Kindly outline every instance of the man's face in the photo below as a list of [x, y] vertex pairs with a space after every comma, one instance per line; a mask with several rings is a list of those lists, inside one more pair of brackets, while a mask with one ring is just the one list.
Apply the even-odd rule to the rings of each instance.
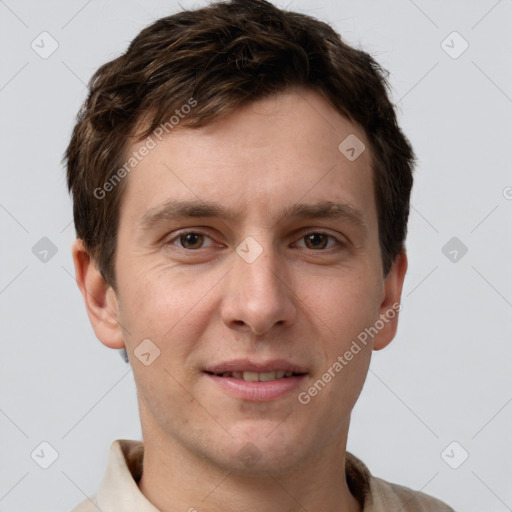
[[[346, 351], [364, 329], [375, 324], [386, 307], [369, 149], [363, 132], [344, 118], [316, 93], [305, 91], [271, 97], [251, 104], [201, 129], [178, 128], [156, 145], [129, 175], [121, 210], [115, 265], [118, 285], [117, 312], [136, 380], [145, 441], [174, 446], [226, 468], [246, 468], [250, 458], [252, 470], [285, 471], [330, 449], [343, 448], [351, 410], [363, 385], [370, 360], [372, 339], [339, 371], [305, 404], [299, 400]], [[213, 370], [241, 372], [252, 364], [263, 370], [293, 367], [302, 374], [269, 382], [245, 384], [240, 373], [215, 376]], [[343, 205], [340, 216], [311, 216], [311, 211], [303, 209], [304, 215], [284, 215], [300, 205], [316, 205], [328, 202]], [[368, 147], [352, 162], [337, 147], [352, 133]], [[177, 202], [196, 203], [203, 208], [213, 204], [226, 215], [203, 216], [200, 207], [184, 216], [175, 216]], [[256, 378], [273, 380], [278, 376], [270, 373]], [[144, 142], [133, 146], [130, 152], [142, 146]]]

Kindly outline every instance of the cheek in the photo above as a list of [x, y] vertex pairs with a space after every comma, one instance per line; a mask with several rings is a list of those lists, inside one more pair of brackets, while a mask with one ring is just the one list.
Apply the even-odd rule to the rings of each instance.
[[322, 282], [320, 286], [317, 282], [309, 283], [304, 302], [313, 314], [325, 325], [326, 331], [331, 334], [331, 349], [342, 350], [352, 339], [357, 337], [360, 332], [373, 323], [378, 316], [380, 301], [379, 285], [378, 281], [367, 278], [372, 274], [369, 268], [367, 272], [353, 273], [344, 275], [340, 274]]
[[142, 422], [154, 420], [166, 430], [176, 432], [185, 427], [193, 416], [198, 413], [194, 397], [183, 390], [188, 388], [187, 383], [183, 381], [183, 376], [174, 368], [170, 367], [162, 355], [152, 365], [147, 367], [140, 364], [136, 361], [132, 366], [137, 387], [137, 392]]
[[121, 321], [125, 331], [125, 341], [132, 353], [143, 340], [148, 338], [156, 344], [160, 351], [159, 361], [165, 361], [167, 367], [184, 375], [188, 356], [196, 350], [208, 325], [212, 321], [215, 308], [213, 300], [214, 295], [205, 293], [215, 284], [215, 278], [210, 281], [205, 275], [200, 279], [194, 279], [189, 272], [180, 272], [175, 269], [161, 267], [132, 274], [131, 280], [124, 279], [124, 286], [120, 294], [122, 298]]
[[[152, 411], [166, 410], [172, 404], [180, 409], [189, 408], [190, 395], [182, 389], [193, 389], [198, 375], [197, 356], [208, 337], [204, 334], [215, 320], [215, 315], [219, 314], [219, 300], [218, 291], [215, 287], [224, 274], [223, 270], [208, 272], [197, 272], [161, 261], [144, 265], [144, 257], [120, 260], [120, 304], [122, 312], [120, 320], [123, 324], [126, 345], [131, 359], [135, 378], [141, 397]], [[145, 339], [151, 340], [157, 347], [158, 356], [150, 366], [144, 366], [143, 361], [137, 360], [137, 349]], [[163, 413], [161, 420], [166, 420]]]
[[[189, 410], [193, 399], [188, 393], [184, 393], [182, 389], [191, 389], [196, 377], [194, 369], [190, 367], [189, 359], [197, 350], [205, 325], [211, 317], [205, 310], [209, 302], [200, 300], [205, 293], [198, 284], [186, 282], [171, 274], [146, 272], [133, 278], [129, 285], [125, 288], [123, 324], [126, 329], [125, 340], [130, 353], [135, 380], [141, 397], [155, 416], [159, 417], [162, 423], [168, 421], [170, 403], [177, 410]], [[137, 360], [138, 347], [142, 346], [141, 341], [148, 339], [155, 344], [157, 356], [147, 367], [142, 360]], [[180, 424], [186, 421], [188, 416], [182, 416], [174, 422]]]

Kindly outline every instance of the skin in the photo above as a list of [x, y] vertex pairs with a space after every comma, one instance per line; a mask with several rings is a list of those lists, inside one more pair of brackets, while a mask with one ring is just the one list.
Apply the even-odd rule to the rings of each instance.
[[[105, 283], [79, 240], [72, 246], [76, 275], [95, 334], [107, 347], [128, 349], [136, 383], [145, 450], [144, 471], [139, 487], [145, 496], [161, 511], [207, 510], [213, 512], [242, 510], [290, 512], [300, 510], [358, 511], [362, 509], [346, 485], [344, 470], [346, 444], [351, 412], [365, 381], [372, 351], [384, 348], [396, 335], [397, 315], [305, 406], [298, 401], [297, 392], [307, 390], [348, 349], [358, 334], [399, 303], [408, 262], [404, 251], [397, 256], [387, 277], [383, 277], [369, 147], [362, 129], [348, 121], [314, 91], [296, 90], [251, 103], [200, 129], [178, 128], [153, 149], [127, 178], [121, 210], [116, 257], [117, 293]], [[202, 372], [206, 365], [243, 357], [259, 361], [283, 358], [307, 368], [308, 374], [300, 389], [270, 402], [253, 402], [230, 396]], [[145, 213], [170, 199], [215, 201], [241, 215], [237, 221], [215, 217], [170, 219], [149, 230], [138, 226]], [[281, 217], [281, 209], [296, 203], [309, 203], [321, 200], [346, 203], [361, 212], [365, 228], [341, 219]], [[339, 143], [354, 133], [368, 148], [352, 163], [338, 149]], [[134, 356], [134, 350], [147, 337], [160, 349], [160, 355], [147, 367]], [[250, 235], [264, 251], [253, 263], [247, 263], [235, 250]], [[189, 241], [178, 238], [185, 230], [206, 235]], [[249, 443], [255, 456], [250, 464], [240, 458]], [[304, 236], [313, 233], [326, 233], [314, 245]]]

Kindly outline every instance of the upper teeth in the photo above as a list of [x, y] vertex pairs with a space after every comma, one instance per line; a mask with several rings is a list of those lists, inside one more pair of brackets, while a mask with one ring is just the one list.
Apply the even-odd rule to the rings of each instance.
[[242, 379], [246, 381], [255, 381], [253, 382], [262, 381], [269, 381], [286, 377], [291, 377], [294, 373], [290, 371], [253, 372], [239, 372], [235, 371], [233, 372], [226, 372], [222, 373], [222, 377], [229, 377], [237, 379]]

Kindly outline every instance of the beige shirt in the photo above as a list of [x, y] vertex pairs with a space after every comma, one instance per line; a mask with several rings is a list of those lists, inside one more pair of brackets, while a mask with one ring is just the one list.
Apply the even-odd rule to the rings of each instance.
[[[97, 494], [83, 501], [71, 512], [141, 512], [159, 512], [157, 508], [150, 503], [140, 491], [137, 484], [141, 476], [144, 447], [142, 442], [130, 440], [116, 440], [111, 447], [106, 471]], [[364, 512], [454, 512], [454, 510], [442, 502], [423, 493], [418, 492], [399, 485], [393, 484], [372, 476], [365, 464], [347, 451], [346, 456], [346, 471], [347, 481], [350, 491], [360, 502]]]

